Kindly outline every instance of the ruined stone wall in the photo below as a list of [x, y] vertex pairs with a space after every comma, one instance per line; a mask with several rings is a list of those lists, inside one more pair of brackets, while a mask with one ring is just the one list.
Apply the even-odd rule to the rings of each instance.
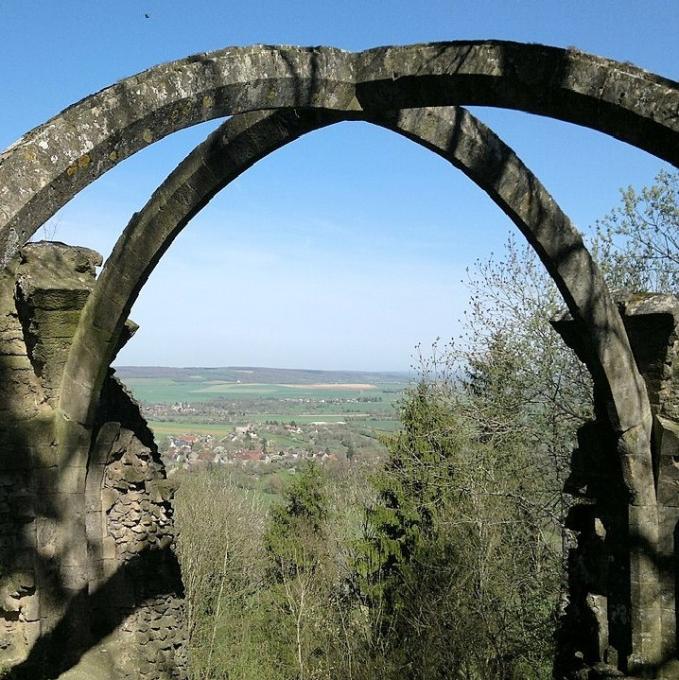
[[[679, 677], [679, 648], [677, 636], [679, 529], [679, 301], [671, 295], [636, 294], [620, 296], [618, 303], [637, 364], [646, 384], [654, 420], [652, 449], [656, 495], [655, 516], [639, 511], [624, 484], [616, 436], [607, 419], [608, 395], [595, 390], [595, 420], [580, 427], [566, 490], [574, 500], [567, 518], [565, 564], [568, 579], [560, 625], [556, 665], [558, 678], [648, 677], [669, 679]], [[585, 362], [589, 351], [569, 318], [555, 321], [554, 326]], [[644, 610], [650, 614], [642, 636], [633, 606], [635, 594], [640, 591], [638, 580], [644, 583]], [[656, 664], [640, 664], [632, 651], [652, 647]], [[644, 533], [654, 538], [639, 546], [640, 527], [652, 520], [656, 527]]]
[[172, 501], [174, 489], [168, 481], [152, 435], [134, 401], [112, 374], [106, 379], [92, 431], [65, 441], [90, 448], [87, 468], [72, 464], [73, 450], [57, 444], [63, 423], [57, 408], [61, 375], [82, 308], [90, 292], [100, 258], [94, 251], [57, 244], [38, 243], [25, 246], [11, 275], [16, 281], [14, 298], [0, 300], [0, 574], [0, 670], [12, 668], [9, 677], [37, 679], [58, 677], [125, 678], [186, 678], [187, 672], [182, 584], [175, 552]]
[[111, 376], [105, 385], [101, 409], [103, 419], [99, 426], [87, 483], [88, 521], [88, 538], [90, 546], [90, 588], [104, 587], [122, 569], [126, 578], [118, 579], [111, 598], [101, 603], [93, 625], [109, 630], [116, 626], [123, 653], [118, 659], [120, 677], [145, 679], [186, 677], [187, 669], [181, 578], [174, 553], [173, 498], [175, 488], [167, 478], [152, 434], [143, 420], [136, 404], [118, 380]]
[[[0, 299], [0, 452], [0, 573], [0, 669], [5, 669], [13, 662], [21, 659], [40, 635], [39, 604], [35, 581], [36, 575], [34, 555], [37, 533], [37, 523], [35, 509], [35, 479], [33, 450], [39, 440], [44, 440], [44, 425], [49, 419], [49, 409], [46, 404], [43, 392], [29, 359], [22, 326], [19, 320], [14, 299]], [[13, 276], [14, 272], [9, 272], [5, 277]]]

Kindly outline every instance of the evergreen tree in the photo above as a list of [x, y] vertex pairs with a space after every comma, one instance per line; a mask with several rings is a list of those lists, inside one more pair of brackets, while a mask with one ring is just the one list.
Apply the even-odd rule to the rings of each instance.
[[323, 489], [324, 479], [320, 470], [315, 463], [308, 463], [293, 477], [284, 495], [284, 503], [276, 506], [272, 509], [268, 528], [265, 537], [265, 546], [275, 566], [276, 580], [280, 580], [285, 576], [295, 576], [301, 571], [314, 568], [325, 540], [325, 525], [328, 515], [328, 502]]

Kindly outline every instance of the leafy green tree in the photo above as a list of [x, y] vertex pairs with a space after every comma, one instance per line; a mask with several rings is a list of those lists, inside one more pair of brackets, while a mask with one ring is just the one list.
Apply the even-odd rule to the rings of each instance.
[[[265, 618], [262, 614], [259, 595], [265, 582], [266, 559], [262, 549], [262, 536], [264, 531], [265, 511], [259, 498], [242, 488], [224, 469], [216, 469], [181, 475], [181, 487], [177, 497], [177, 524], [179, 531], [177, 546], [186, 593], [186, 605], [191, 661], [191, 680], [226, 680], [231, 678], [256, 679], [262, 668], [273, 668], [273, 651]], [[272, 672], [267, 677], [277, 680], [279, 676]]]
[[365, 578], [364, 588], [371, 604], [381, 608], [380, 622], [388, 627], [403, 574], [421, 541], [433, 531], [432, 514], [439, 499], [441, 485], [434, 482], [440, 477], [450, 473], [451, 454], [461, 443], [456, 431], [445, 424], [450, 420], [450, 411], [441, 408], [441, 402], [429, 399], [433, 386], [421, 380], [403, 402], [400, 413], [402, 429], [395, 435], [382, 439], [388, 448], [389, 454], [383, 472], [376, 475], [374, 481], [379, 501], [367, 509], [366, 537], [359, 565], [361, 575]]
[[622, 191], [621, 204], [597, 223], [596, 235], [593, 244], [595, 253], [611, 288], [624, 288], [634, 291], [679, 292], [679, 172], [659, 171], [652, 185], [638, 190], [630, 186]]
[[402, 431], [386, 440], [389, 453], [384, 471], [376, 477], [377, 501], [367, 512], [364, 537], [357, 555], [358, 583], [372, 618], [371, 662], [374, 673], [383, 678], [520, 678], [548, 678], [551, 665], [550, 633], [556, 602], [558, 571], [544, 568], [546, 563], [555, 565], [545, 529], [545, 519], [534, 499], [536, 480], [525, 471], [526, 455], [520, 441], [505, 440], [503, 450], [494, 449], [458, 410], [458, 396], [451, 383], [422, 380], [405, 396], [401, 411]]
[[276, 578], [280, 579], [284, 573], [294, 575], [305, 569], [313, 568], [318, 552], [325, 540], [325, 525], [328, 515], [328, 504], [324, 489], [324, 479], [319, 467], [312, 463], [308, 463], [293, 477], [284, 495], [284, 502], [272, 509], [265, 537], [265, 546], [275, 565], [277, 572]]
[[329, 590], [332, 586], [332, 578], [328, 573], [332, 561], [327, 538], [327, 524], [329, 513], [329, 504], [325, 489], [325, 480], [318, 466], [309, 462], [293, 477], [284, 495], [284, 502], [272, 509], [264, 539], [265, 547], [271, 563], [270, 576], [272, 584], [267, 594], [270, 609], [271, 625], [278, 631], [279, 647], [279, 663], [286, 677], [302, 680], [317, 673], [326, 661], [322, 630], [324, 618], [321, 613], [329, 603]]

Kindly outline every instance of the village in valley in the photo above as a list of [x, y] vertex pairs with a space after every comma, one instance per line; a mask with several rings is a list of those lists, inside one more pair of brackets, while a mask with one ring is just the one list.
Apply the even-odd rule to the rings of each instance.
[[117, 374], [133, 391], [152, 430], [169, 474], [222, 466], [247, 474], [284, 472], [293, 473], [302, 462], [313, 462], [327, 466], [346, 466], [358, 461], [365, 463], [377, 461], [385, 451], [383, 437], [397, 428], [398, 403], [409, 378], [406, 374], [390, 374], [245, 368], [203, 369], [179, 369], [125, 367], [117, 369]]
[[[232, 433], [219, 437], [209, 433], [205, 434], [184, 433], [177, 435], [168, 435], [165, 439], [165, 446], [162, 450], [164, 462], [170, 472], [180, 469], [189, 470], [195, 467], [210, 465], [264, 465], [277, 464], [287, 467], [293, 467], [301, 461], [307, 460], [321, 463], [338, 461], [339, 456], [350, 462], [353, 448], [349, 442], [344, 453], [333, 452], [328, 448], [315, 450], [311, 447], [303, 445], [305, 430], [294, 423], [282, 425], [269, 424], [259, 428], [259, 433], [254, 423], [241, 426], [235, 426]], [[285, 448], [278, 446], [271, 446], [263, 432], [280, 434], [281, 432], [292, 438], [300, 437], [300, 447]], [[321, 433], [318, 428], [327, 425], [324, 423], [311, 423], [309, 433], [317, 436]]]

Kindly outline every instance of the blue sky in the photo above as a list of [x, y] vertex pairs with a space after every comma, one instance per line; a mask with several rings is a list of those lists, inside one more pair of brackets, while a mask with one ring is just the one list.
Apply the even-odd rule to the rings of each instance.
[[[178, 239], [145, 287], [132, 315], [142, 328], [121, 355], [118, 363], [168, 365], [259, 365], [314, 368], [405, 369], [410, 365], [414, 344], [457, 335], [467, 293], [462, 282], [466, 266], [499, 250], [513, 226], [485, 195], [445, 162], [394, 134], [359, 123], [347, 123], [308, 136], [259, 163], [216, 198]], [[0, 0], [0, 73], [3, 105], [0, 109], [0, 149], [73, 102], [121, 78], [160, 62], [231, 45], [270, 43], [336, 46], [349, 49], [440, 40], [495, 38], [569, 46], [635, 64], [679, 81], [679, 3], [674, 0], [575, 0], [446, 2], [262, 0], [244, 2], [145, 0], [107, 2]], [[525, 159], [583, 231], [618, 202], [620, 186], [648, 184], [664, 164], [655, 158], [598, 133], [548, 119], [498, 109], [474, 109]], [[171, 170], [217, 123], [208, 123], [171, 136], [118, 166], [68, 204], [52, 221], [58, 240], [93, 247], [106, 255], [129, 218]]]

